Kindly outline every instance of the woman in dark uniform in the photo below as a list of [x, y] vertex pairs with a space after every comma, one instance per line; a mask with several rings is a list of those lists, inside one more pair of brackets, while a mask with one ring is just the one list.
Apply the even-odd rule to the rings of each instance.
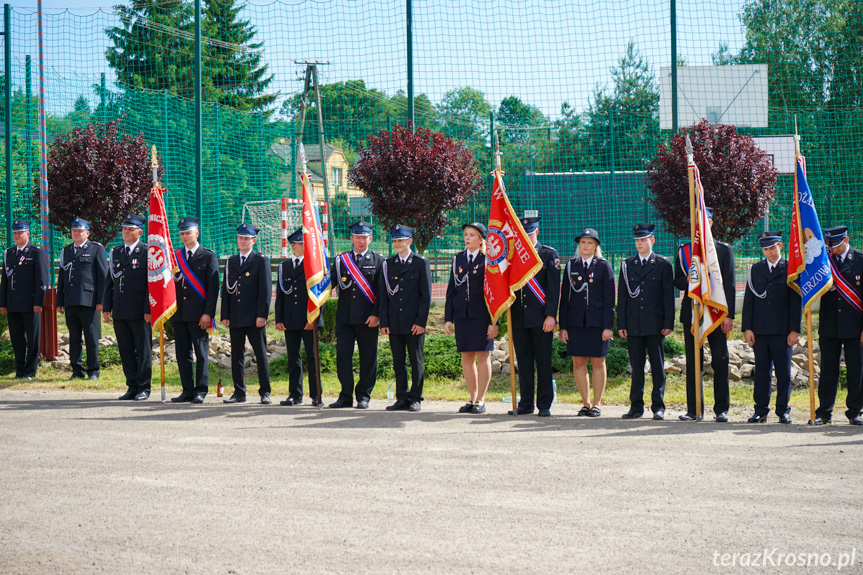
[[[559, 311], [559, 339], [567, 345], [568, 354], [572, 357], [574, 375], [584, 406], [577, 415], [595, 417], [601, 416], [600, 406], [607, 376], [605, 360], [613, 333], [615, 295], [613, 271], [608, 261], [602, 258], [598, 233], [593, 229], [587, 228], [576, 238], [579, 253], [566, 264], [562, 283]], [[592, 366], [593, 402], [588, 402], [589, 386], [587, 368], [588, 357]]]
[[491, 380], [491, 360], [490, 356], [497, 333], [497, 326], [493, 325], [485, 302], [483, 289], [485, 266], [484, 243], [487, 231], [483, 224], [475, 222], [463, 226], [465, 250], [454, 257], [446, 294], [445, 315], [445, 332], [452, 335], [454, 326], [457, 348], [462, 357], [462, 367], [471, 400], [459, 409], [460, 413], [485, 413], [484, 399]]

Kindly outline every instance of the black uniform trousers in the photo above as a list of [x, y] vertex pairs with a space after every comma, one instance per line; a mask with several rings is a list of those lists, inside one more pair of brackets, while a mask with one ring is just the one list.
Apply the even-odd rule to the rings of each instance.
[[513, 342], [515, 353], [519, 363], [518, 373], [521, 398], [518, 407], [524, 409], [534, 409], [534, 364], [536, 368], [537, 382], [536, 389], [536, 407], [541, 410], [550, 409], [553, 401], [552, 369], [551, 360], [553, 336], [553, 332], [544, 332], [542, 327], [526, 328], [513, 328]]
[[[411, 402], [419, 402], [423, 400], [422, 394], [424, 383], [424, 366], [423, 355], [425, 334], [416, 335], [408, 334], [396, 334], [390, 333], [389, 337], [390, 345], [393, 356], [393, 364], [396, 383], [396, 399]], [[406, 361], [408, 357], [411, 365], [411, 386], [408, 390], [408, 378]]]
[[[714, 413], [718, 414], [729, 411], [730, 403], [729, 378], [729, 357], [727, 345], [727, 336], [722, 332], [721, 327], [718, 327], [708, 335], [707, 340], [711, 353], [711, 365], [713, 369], [714, 401]], [[687, 407], [687, 413], [696, 414], [695, 376], [694, 365], [694, 339], [689, 325], [683, 324], [686, 361]], [[703, 371], [704, 353], [700, 357], [700, 367]], [[703, 393], [702, 389], [702, 406], [704, 406]]]
[[[208, 391], [208, 369], [209, 335], [206, 330], [202, 330], [196, 322], [190, 322], [172, 321], [174, 329], [175, 344], [178, 367], [184, 395], [191, 396], [201, 394], [206, 395]], [[193, 378], [193, 366], [195, 366]]]
[[[340, 400], [353, 401], [354, 394], [358, 401], [369, 400], [377, 378], [377, 357], [378, 331], [377, 327], [372, 328], [364, 324], [356, 324], [336, 323], [337, 355], [337, 374], [341, 385]], [[359, 377], [354, 389], [353, 366], [353, 354], [355, 343], [358, 349], [360, 362]]]
[[863, 407], [863, 397], [861, 397], [861, 374], [863, 374], [863, 358], [861, 358], [861, 346], [859, 337], [845, 338], [837, 338], [821, 336], [819, 342], [821, 353], [821, 370], [818, 388], [819, 406], [816, 412], [816, 416], [827, 420], [831, 419], [838, 387], [840, 367], [840, 356], [844, 347], [844, 354], [847, 373], [847, 383], [846, 416], [850, 418], [857, 417]]
[[41, 321], [41, 313], [37, 314], [31, 311], [27, 312], [15, 312], [7, 311], [9, 333], [15, 359], [16, 369], [16, 377], [35, 377], [38, 365]]
[[152, 360], [152, 337], [151, 324], [141, 319], [132, 320], [122, 319], [114, 319], [113, 324], [124, 373], [129, 390], [138, 393], [151, 390]]
[[644, 366], [648, 358], [650, 362], [653, 387], [651, 397], [651, 410], [655, 413], [661, 409], [665, 410], [664, 395], [666, 379], [664, 367], [664, 335], [659, 334], [646, 336], [634, 336], [630, 335], [626, 338], [629, 355], [632, 367], [632, 383], [630, 397], [632, 411], [643, 413], [645, 406], [643, 397], [645, 384]]
[[266, 340], [266, 327], [258, 328], [254, 325], [240, 328], [230, 327], [231, 360], [232, 376], [234, 387], [234, 395], [245, 396], [247, 392], [244, 380], [245, 370], [245, 343], [247, 338], [252, 348], [256, 361], [259, 380], [259, 392], [261, 396], [271, 391]]
[[[99, 356], [99, 340], [101, 336], [101, 327], [100, 316], [95, 307], [83, 306], [66, 306], [65, 311], [65, 316], [67, 327], [69, 331], [69, 355], [70, 363], [74, 376], [82, 377], [87, 376], [96, 376], [100, 375]], [[87, 359], [86, 372], [83, 365], [83, 349], [86, 345]]]
[[755, 405], [754, 414], [761, 416], [768, 414], [772, 387], [771, 372], [775, 370], [777, 382], [776, 414], [780, 416], [790, 413], [789, 403], [791, 392], [791, 367], [792, 348], [787, 345], [787, 335], [756, 335], [754, 348], [755, 360], [755, 373], [753, 397]]
[[[301, 402], [303, 398], [303, 364], [300, 352], [300, 343], [305, 348], [308, 368], [309, 394], [310, 398], [317, 398], [318, 392], [318, 384], [314, 343], [314, 332], [310, 330], [288, 330], [284, 331], [288, 360], [289, 386], [289, 397]], [[314, 329], [319, 329], [316, 325]]]

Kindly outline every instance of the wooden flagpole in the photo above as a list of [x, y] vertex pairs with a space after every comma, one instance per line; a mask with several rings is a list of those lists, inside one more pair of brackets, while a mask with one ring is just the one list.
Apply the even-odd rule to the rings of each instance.
[[[811, 308], [807, 306], [805, 311], [805, 315], [807, 330], [807, 345], [810, 410], [810, 422], [814, 425], [816, 408], [815, 399], [814, 357], [812, 330]], [[792, 205], [796, 207], [798, 219], [798, 231], [802, 222], [799, 221], [799, 193], [796, 164], [800, 155], [800, 140], [797, 130], [796, 115], [795, 117], [795, 132], [794, 136], [795, 150], [795, 170], [793, 194], [793, 201]]]
[[165, 362], [165, 357], [164, 334], [164, 324], [160, 328], [160, 356], [161, 378], [161, 402], [164, 403], [166, 402], [166, 393]]
[[313, 333], [314, 335], [313, 340], [315, 359], [315, 367], [317, 379], [317, 394], [316, 401], [318, 409], [322, 407], [322, 391], [321, 370], [321, 366], [319, 348], [319, 334], [318, 332], [317, 317], [313, 323]]
[[[700, 422], [703, 418], [702, 393], [701, 352], [700, 323], [696, 326], [699, 316], [699, 303], [690, 297], [692, 309], [692, 327], [696, 328], [693, 336], [693, 351], [696, 403], [696, 420]], [[688, 166], [688, 181], [689, 185], [691, 236], [690, 250], [692, 255], [690, 267], [695, 264], [694, 249], [696, 234], [696, 214], [694, 169]], [[693, 148], [690, 139], [686, 136], [687, 165], [694, 164]]]

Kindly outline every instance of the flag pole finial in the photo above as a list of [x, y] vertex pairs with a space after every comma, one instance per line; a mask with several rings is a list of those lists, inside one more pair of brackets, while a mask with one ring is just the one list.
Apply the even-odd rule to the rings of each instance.
[[157, 156], [156, 145], [154, 144], [151, 151], [151, 165], [153, 182], [155, 185], [158, 181], [158, 160]]
[[798, 133], [797, 121], [797, 117], [795, 114], [794, 119], [794, 134], [795, 152], [797, 156], [801, 156], [800, 149], [800, 137]]
[[299, 142], [298, 145], [299, 171], [302, 173], [306, 173], [307, 169], [307, 160], [304, 146], [302, 142]]
[[687, 133], [685, 141], [685, 147], [687, 158], [687, 162], [690, 164], [694, 162], [694, 158], [693, 147], [689, 136]]
[[500, 152], [499, 137], [498, 133], [499, 132], [495, 131], [494, 137], [494, 141], [495, 153], [494, 151], [495, 159], [495, 168], [500, 171], [501, 165], [501, 159], [502, 153]]

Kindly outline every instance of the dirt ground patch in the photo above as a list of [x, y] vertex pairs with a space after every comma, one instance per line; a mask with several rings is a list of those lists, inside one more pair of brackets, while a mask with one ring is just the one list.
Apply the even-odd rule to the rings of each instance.
[[[203, 406], [116, 402], [114, 394], [0, 390], [0, 438], [3, 448], [0, 508], [0, 573], [316, 573], [331, 572], [565, 573], [836, 572], [838, 566], [790, 568], [773, 563], [789, 554], [816, 553], [838, 563], [846, 552], [854, 561], [839, 572], [863, 572], [859, 491], [863, 430], [844, 424], [815, 429], [802, 424], [690, 423], [619, 420], [624, 407], [606, 407], [598, 420], [576, 417], [577, 405], [556, 407], [554, 418], [507, 417], [504, 404], [492, 405], [488, 416], [457, 415], [458, 404], [428, 401], [419, 414], [384, 412], [384, 402], [374, 401], [369, 411], [257, 405], [226, 406], [211, 396]], [[750, 563], [767, 549], [767, 566], [739, 567], [745, 553]], [[721, 567], [725, 554], [739, 554], [736, 567]], [[806, 421], [806, 414], [794, 412], [795, 422]]]

